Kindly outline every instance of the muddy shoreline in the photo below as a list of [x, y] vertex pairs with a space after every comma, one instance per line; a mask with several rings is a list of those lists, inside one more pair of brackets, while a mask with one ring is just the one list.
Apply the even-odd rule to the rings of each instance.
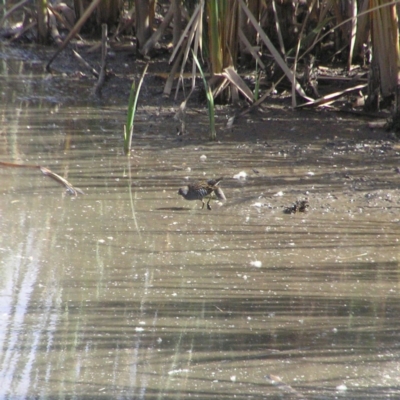
[[[251, 154], [263, 152], [265, 156], [265, 165], [253, 165], [252, 169], [259, 172], [247, 171], [255, 177], [268, 176], [268, 163], [270, 158], [283, 157], [292, 168], [292, 176], [285, 176], [293, 193], [293, 202], [310, 196], [310, 188], [303, 193], [303, 187], [313, 188], [314, 200], [310, 200], [310, 210], [317, 204], [323, 208], [325, 203], [330, 209], [322, 190], [314, 189], [329, 184], [361, 207], [371, 206], [386, 209], [398, 203], [399, 158], [400, 146], [394, 135], [382, 128], [370, 128], [368, 123], [377, 116], [361, 115], [361, 109], [348, 109], [348, 97], [332, 107], [292, 110], [290, 92], [282, 91], [267, 99], [260, 107], [244, 116], [236, 119], [232, 127], [227, 127], [228, 119], [243, 109], [237, 106], [216, 105], [217, 143], [209, 143], [208, 138], [208, 121], [205, 99], [200, 87], [190, 99], [185, 120], [186, 132], [182, 135], [180, 131], [181, 124], [177, 115], [182, 98], [182, 91], [177, 99], [163, 97], [164, 75], [169, 69], [166, 58], [161, 56], [150, 61], [149, 72], [144, 81], [137, 117], [137, 133], [163, 136], [170, 145], [183, 148], [196, 146], [204, 149], [221, 146], [236, 144], [251, 161]], [[97, 104], [99, 108], [112, 108], [116, 119], [123, 124], [132, 78], [138, 78], [145, 64], [145, 60], [139, 60], [129, 51], [110, 52], [107, 68], [109, 72], [100, 98], [92, 94], [97, 80], [77, 62], [70, 49], [66, 49], [52, 64], [52, 74], [48, 74], [44, 68], [55, 49], [31, 45], [17, 45], [3, 44], [1, 53], [9, 71], [13, 72], [13, 60], [24, 60], [24, 68], [32, 72], [31, 94], [21, 99], [26, 102], [52, 102], [56, 104], [72, 105]], [[98, 68], [99, 53], [89, 53], [86, 47], [80, 50], [85, 59]], [[48, 97], [36, 99], [34, 85], [46, 85]], [[221, 163], [225, 163], [235, 170], [237, 163], [224, 153]], [[282, 207], [282, 203], [269, 195], [270, 201], [262, 203]], [[340, 208], [347, 207], [348, 200]], [[389, 113], [382, 113], [379, 118]]]

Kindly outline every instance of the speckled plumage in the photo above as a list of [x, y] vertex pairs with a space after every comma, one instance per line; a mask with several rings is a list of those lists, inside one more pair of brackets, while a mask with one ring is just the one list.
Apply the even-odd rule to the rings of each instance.
[[212, 193], [214, 192], [217, 198], [221, 200], [227, 200], [222, 190], [219, 186], [218, 186], [223, 177], [206, 181], [201, 181], [194, 183], [188, 185], [188, 186], [179, 189], [178, 194], [187, 200], [200, 200], [202, 203], [202, 210], [204, 207], [204, 198], [208, 197], [207, 208], [211, 210], [210, 202]]

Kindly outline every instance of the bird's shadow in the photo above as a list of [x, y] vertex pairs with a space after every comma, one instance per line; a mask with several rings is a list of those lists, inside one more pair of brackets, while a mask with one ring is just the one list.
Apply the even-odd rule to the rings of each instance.
[[165, 210], [174, 211], [178, 211], [191, 210], [191, 208], [185, 207], [159, 207], [161, 208], [156, 208], [156, 210], [167, 211]]

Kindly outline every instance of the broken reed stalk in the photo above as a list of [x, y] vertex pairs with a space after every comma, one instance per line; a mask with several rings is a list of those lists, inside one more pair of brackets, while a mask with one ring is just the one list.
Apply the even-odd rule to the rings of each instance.
[[78, 52], [73, 49], [72, 48], [72, 53], [79, 63], [89, 71], [90, 71], [95, 78], [99, 78], [99, 74], [95, 68], [94, 68], [85, 60], [83, 58]]
[[97, 7], [100, 4], [101, 0], [93, 0], [93, 1], [85, 11], [83, 15], [82, 16], [69, 33], [62, 44], [54, 54], [49, 61], [46, 66], [46, 70], [50, 73], [50, 66], [57, 56], [60, 54], [70, 41], [79, 31], [86, 21]]
[[96, 85], [94, 91], [95, 95], [100, 96], [102, 87], [103, 87], [105, 79], [106, 71], [107, 48], [107, 34], [108, 30], [107, 28], [107, 24], [102, 24], [102, 34], [101, 47], [102, 51], [101, 52], [102, 56], [101, 61], [101, 68], [97, 84]]
[[30, 2], [30, 0], [22, 0], [16, 4], [9, 10], [6, 12], [0, 21], [0, 28], [4, 26], [3, 25], [8, 17], [15, 11], [20, 8], [22, 8], [25, 4]]
[[258, 69], [258, 62], [256, 59], [256, 63], [255, 80], [255, 86], [253, 94], [255, 103], [259, 98], [259, 93], [260, 83], [261, 73]]
[[49, 169], [45, 167], [38, 165], [30, 165], [20, 164], [5, 162], [0, 162], [0, 166], [6, 167], [23, 168], [34, 169], [38, 169], [44, 174], [42, 175], [48, 176], [57, 182], [63, 185], [67, 190], [67, 192], [75, 196], [79, 194], [84, 194], [82, 190], [76, 187], [71, 184], [64, 178], [53, 172]]

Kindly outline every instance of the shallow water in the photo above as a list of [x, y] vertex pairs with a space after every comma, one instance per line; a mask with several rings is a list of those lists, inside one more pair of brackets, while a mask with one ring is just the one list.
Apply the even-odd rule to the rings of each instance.
[[[125, 109], [124, 102], [110, 106], [88, 99], [72, 106], [66, 101], [84, 89], [79, 82], [69, 82], [62, 92], [56, 90], [45, 73], [14, 59], [2, 61], [1, 94], [0, 161], [46, 166], [84, 191], [85, 195], [69, 196], [57, 183], [33, 169], [0, 168], [0, 320], [0, 399], [51, 398], [173, 399], [194, 397], [203, 399], [246, 398], [384, 399], [400, 397], [398, 316], [400, 311], [398, 190], [394, 179], [387, 174], [397, 163], [396, 155], [380, 154], [376, 147], [366, 153], [364, 144], [350, 153], [346, 144], [336, 143], [333, 149], [323, 140], [302, 141], [294, 146], [284, 138], [239, 141], [229, 134], [219, 144], [176, 138], [174, 120], [149, 108], [140, 110], [132, 157], [123, 156], [121, 135]], [[200, 202], [185, 202], [176, 192], [188, 179], [224, 176], [222, 187], [228, 199], [224, 204], [212, 201], [213, 210], [200, 210]], [[309, 213], [283, 214], [283, 209], [297, 199], [307, 197], [310, 203]], [[248, 173], [244, 180], [232, 178], [241, 171]], [[206, 125], [206, 117], [199, 115], [199, 126]], [[346, 171], [354, 178], [349, 180], [341, 175]]]

